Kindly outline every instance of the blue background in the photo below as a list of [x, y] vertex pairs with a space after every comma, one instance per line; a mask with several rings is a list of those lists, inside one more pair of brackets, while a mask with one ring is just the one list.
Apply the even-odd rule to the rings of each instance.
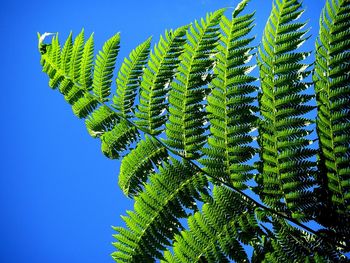
[[[119, 162], [110, 160], [102, 155], [99, 141], [91, 138], [87, 133], [84, 123], [73, 115], [70, 107], [58, 92], [49, 89], [47, 76], [41, 72], [36, 32], [60, 32], [61, 44], [71, 30], [76, 34], [84, 27], [87, 34], [95, 32], [95, 50], [100, 49], [104, 41], [119, 31], [121, 32], [121, 50], [118, 62], [140, 43], [153, 34], [155, 41], [166, 28], [174, 28], [188, 23], [210, 11], [229, 6], [235, 6], [238, 1], [219, 0], [129, 1], [64, 1], [7, 1], [1, 4], [0, 14], [1, 58], [1, 87], [0, 104], [2, 108], [0, 132], [1, 144], [0, 189], [0, 263], [103, 263], [114, 262], [109, 255], [114, 249], [112, 245], [114, 232], [110, 225], [123, 225], [119, 216], [128, 209], [132, 209], [132, 202], [123, 196], [117, 185], [117, 179]], [[305, 0], [304, 3], [307, 8], [304, 20], [310, 19], [311, 37], [303, 49], [312, 50], [318, 29], [318, 17], [325, 0]], [[271, 0], [251, 0], [248, 10], [257, 9], [256, 20], [257, 26], [254, 31], [257, 36], [256, 44], [260, 41], [262, 31], [271, 7]]]

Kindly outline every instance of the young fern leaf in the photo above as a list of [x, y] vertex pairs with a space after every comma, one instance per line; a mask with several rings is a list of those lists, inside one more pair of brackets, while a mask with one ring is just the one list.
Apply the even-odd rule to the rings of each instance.
[[288, 213], [295, 212], [294, 216], [303, 209], [313, 205], [311, 193], [308, 189], [314, 185], [313, 177], [315, 164], [308, 159], [316, 153], [309, 147], [310, 141], [305, 137], [311, 132], [305, 128], [312, 121], [302, 116], [312, 110], [313, 106], [305, 105], [313, 96], [299, 93], [307, 89], [308, 85], [301, 80], [311, 73], [306, 69], [310, 66], [301, 62], [311, 53], [294, 51], [306, 41], [305, 35], [308, 31], [300, 31], [307, 23], [295, 23], [303, 12], [300, 1], [294, 0], [276, 0], [273, 5], [271, 14], [265, 28], [262, 43], [263, 47], [259, 49], [259, 62], [262, 91], [259, 97], [260, 111], [262, 118], [259, 130], [259, 144], [261, 148], [261, 159], [260, 174], [256, 177], [258, 185], [257, 190], [263, 201], [274, 209]]
[[167, 150], [164, 146], [152, 137], [146, 136], [144, 140], [140, 141], [135, 148], [127, 155], [123, 159], [120, 166], [120, 172], [118, 178], [119, 185], [125, 195], [132, 196], [136, 194], [142, 190], [142, 184], [145, 183], [149, 176], [154, 170], [154, 165], [158, 165], [164, 160], [168, 159], [168, 155]]
[[150, 178], [150, 182], [145, 187], [144, 191], [134, 198], [135, 199], [134, 212], [128, 212], [128, 217], [122, 217], [128, 228], [115, 227], [114, 229], [119, 232], [114, 237], [119, 241], [113, 244], [118, 250], [111, 255], [118, 262], [155, 262], [154, 258], [163, 259], [161, 251], [165, 250], [166, 246], [170, 245], [173, 237], [182, 227], [178, 218], [184, 218], [188, 216], [185, 209], [197, 210], [195, 200], [200, 198], [199, 192], [206, 192], [207, 182], [205, 177], [200, 173], [193, 173], [193, 168], [187, 161], [181, 162], [172, 158], [170, 163], [165, 163], [164, 166], [159, 168], [159, 173], [153, 174]]
[[200, 22], [195, 21], [194, 25], [190, 25], [187, 35], [188, 42], [185, 46], [184, 52], [181, 57], [181, 63], [178, 69], [175, 79], [171, 84], [172, 88], [169, 93], [169, 120], [166, 124], [166, 132], [167, 138], [164, 142], [171, 147], [181, 152], [181, 154], [187, 158], [196, 158], [200, 155], [199, 151], [205, 143], [204, 126], [205, 116], [203, 100], [207, 92], [206, 84], [211, 81], [210, 72], [215, 64], [212, 57], [220, 36], [218, 24], [225, 9], [222, 9], [207, 15], [206, 20], [202, 19]]
[[103, 49], [99, 53], [96, 60], [94, 69], [93, 82], [93, 87], [92, 91], [99, 101], [103, 102], [108, 101], [108, 98], [111, 92], [111, 85], [112, 81], [113, 73], [115, 66], [116, 59], [119, 51], [120, 36], [119, 33], [112, 37], [103, 45]]
[[[329, 192], [329, 200], [323, 200], [324, 203], [331, 203], [336, 212], [333, 217], [329, 222], [339, 221], [340, 225], [349, 225], [350, 211], [350, 124], [350, 66], [349, 62], [350, 58], [350, 2], [343, 0], [326, 1], [327, 2], [320, 19], [320, 29], [319, 36], [316, 42], [316, 58], [314, 79], [318, 109], [317, 122], [317, 131], [319, 139], [320, 152], [319, 165], [320, 177], [324, 190]], [[330, 216], [328, 204], [325, 216]], [[350, 227], [347, 227], [347, 236], [350, 236]], [[341, 220], [348, 218], [346, 223]]]
[[183, 52], [184, 46], [186, 40], [184, 37], [186, 33], [187, 26], [178, 28], [174, 31], [166, 31], [164, 37], [161, 36], [159, 43], [155, 47], [148, 61], [148, 66], [144, 72], [141, 84], [140, 98], [140, 102], [137, 107], [136, 116], [138, 119], [134, 122], [148, 133], [154, 135], [161, 133], [161, 128], [166, 121], [166, 115], [162, 115], [166, 108], [165, 97], [169, 90], [169, 84], [172, 81], [179, 63], [180, 62], [179, 57]]
[[253, 113], [258, 111], [257, 107], [252, 105], [256, 98], [248, 95], [258, 89], [250, 83], [257, 79], [247, 74], [255, 67], [247, 65], [252, 57], [250, 53], [253, 48], [248, 45], [255, 39], [245, 37], [252, 29], [253, 18], [254, 14], [238, 16], [238, 11], [233, 14], [232, 21], [223, 16], [220, 23], [222, 31], [220, 44], [217, 47], [218, 54], [216, 56], [217, 62], [214, 71], [215, 77], [209, 86], [212, 91], [208, 98], [208, 104], [207, 108], [211, 134], [208, 138], [208, 142], [209, 148], [201, 149], [206, 157], [199, 161], [205, 166], [205, 171], [215, 177], [220, 176], [224, 181], [228, 182], [239, 189], [245, 189], [246, 187], [244, 182], [252, 178], [250, 171], [254, 169], [251, 165], [246, 164], [246, 161], [250, 160], [256, 151], [249, 144], [254, 140], [249, 134], [256, 125], [257, 118]]
[[140, 80], [144, 70], [144, 66], [147, 62], [148, 57], [150, 50], [151, 37], [146, 40], [146, 41], [141, 44], [130, 53], [129, 58], [125, 58], [118, 73], [116, 81], [117, 87], [116, 94], [113, 98], [113, 104], [112, 106], [118, 110], [118, 114], [126, 118], [131, 116], [134, 111], [134, 103], [141, 80]]

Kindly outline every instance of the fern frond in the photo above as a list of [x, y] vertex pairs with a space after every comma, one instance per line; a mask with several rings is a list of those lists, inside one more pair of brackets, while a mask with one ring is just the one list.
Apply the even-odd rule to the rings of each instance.
[[[213, 190], [213, 202], [204, 204], [201, 212], [197, 212], [192, 216], [188, 220], [189, 229], [183, 231], [175, 236], [175, 241], [173, 245], [174, 256], [169, 250], [164, 253], [164, 262], [173, 263], [215, 262], [230, 262], [231, 259], [237, 262], [248, 262], [248, 256], [244, 250], [243, 245], [239, 240], [241, 235], [240, 230], [244, 232], [243, 227], [238, 225], [239, 217], [251, 212], [254, 214], [254, 211], [250, 211], [239, 196], [225, 187], [215, 186]], [[257, 229], [249, 229], [254, 231], [250, 239], [256, 235], [255, 230]], [[255, 228], [257, 227], [257, 222], [252, 222]]]
[[[350, 66], [349, 62], [350, 58], [350, 2], [342, 0], [335, 0], [333, 1], [327, 1], [322, 13], [320, 20], [320, 30], [318, 39], [316, 42], [316, 58], [314, 79], [318, 109], [317, 118], [317, 132], [319, 137], [320, 155], [319, 161], [320, 181], [324, 181], [323, 187], [325, 191], [329, 191], [331, 195], [328, 201], [333, 205], [338, 214], [334, 217], [347, 217], [347, 224], [349, 223], [350, 213], [350, 137], [349, 129], [350, 113]], [[350, 235], [350, 228], [348, 228], [346, 236]]]
[[181, 162], [171, 158], [171, 163], [165, 163], [164, 166], [159, 168], [159, 173], [153, 174], [150, 178], [150, 183], [147, 184], [144, 191], [134, 198], [135, 199], [134, 212], [128, 212], [128, 217], [121, 217], [126, 222], [128, 229], [117, 227], [114, 229], [119, 232], [114, 237], [119, 241], [113, 244], [118, 250], [111, 255], [118, 262], [154, 262], [154, 258], [163, 258], [161, 251], [171, 244], [171, 240], [176, 233], [182, 228], [179, 218], [188, 217], [186, 209], [197, 210], [195, 201], [200, 198], [199, 192], [206, 191], [207, 183], [206, 178], [200, 173], [193, 173], [193, 167], [187, 162]]
[[71, 31], [66, 41], [62, 50], [61, 61], [61, 67], [62, 71], [66, 74], [68, 74], [70, 69], [72, 55], [73, 47], [72, 33]]
[[114, 159], [118, 159], [122, 151], [126, 150], [131, 143], [137, 141], [139, 137], [139, 132], [135, 126], [131, 126], [126, 120], [121, 119], [113, 128], [112, 130], [106, 132], [100, 137], [102, 142], [101, 149], [104, 154], [109, 158]]
[[118, 75], [116, 80], [117, 86], [116, 94], [113, 98], [113, 107], [117, 109], [120, 115], [124, 117], [128, 117], [134, 110], [133, 108], [136, 95], [137, 95], [137, 89], [139, 88], [145, 64], [147, 63], [147, 59], [150, 51], [151, 38], [149, 38], [133, 50], [130, 54], [129, 59], [125, 58], [118, 73]]
[[91, 35], [84, 46], [83, 52], [81, 60], [80, 73], [80, 77], [79, 82], [84, 90], [91, 90], [92, 86], [92, 77], [93, 63], [94, 45], [94, 41], [93, 34], [91, 34]]
[[99, 102], [95, 97], [88, 93], [85, 93], [83, 97], [79, 98], [72, 106], [73, 113], [79, 118], [86, 118], [99, 104]]
[[161, 133], [161, 128], [166, 120], [166, 116], [162, 114], [166, 109], [165, 97], [169, 90], [170, 83], [172, 81], [179, 63], [180, 62], [179, 57], [183, 52], [184, 46], [186, 40], [184, 37], [186, 33], [187, 26], [178, 28], [174, 31], [166, 31], [164, 37], [161, 36], [159, 43], [155, 47], [148, 62], [148, 66], [144, 72], [141, 84], [140, 98], [140, 102], [137, 107], [136, 116], [138, 119], [134, 122], [139, 126], [143, 128], [148, 133], [156, 135]]
[[[263, 201], [275, 209], [287, 212], [301, 210], [307, 205], [312, 206], [311, 193], [308, 189], [314, 185], [314, 163], [308, 160], [316, 153], [309, 148], [310, 141], [306, 137], [308, 133], [306, 128], [312, 121], [301, 116], [313, 110], [313, 106], [305, 105], [313, 96], [300, 93], [310, 86], [302, 80], [310, 74], [309, 65], [303, 63], [304, 59], [309, 56], [309, 52], [295, 52], [296, 49], [306, 41], [305, 35], [308, 31], [301, 31], [305, 24], [296, 22], [303, 12], [300, 1], [294, 0], [275, 0], [273, 6], [272, 11], [264, 31], [262, 46], [259, 50], [259, 62], [262, 90], [259, 101], [262, 119], [259, 129], [259, 144], [261, 148], [261, 157], [263, 164], [257, 177], [259, 193]], [[303, 161], [303, 169], [297, 167]]]
[[138, 193], [142, 189], [141, 184], [145, 182], [151, 172], [154, 172], [154, 165], [159, 165], [163, 161], [167, 159], [168, 157], [167, 149], [160, 143], [152, 137], [146, 136], [145, 139], [139, 142], [134, 150], [124, 157], [121, 163], [120, 167], [120, 171], [118, 179], [119, 185], [125, 195], [132, 196]]
[[[60, 69], [61, 54], [61, 50], [58, 37], [58, 33], [52, 38], [52, 42], [51, 45], [47, 47], [47, 52], [44, 54], [46, 59], [42, 59], [41, 62], [43, 67], [43, 71], [48, 74], [49, 78], [50, 78], [49, 85], [53, 89], [57, 88], [58, 83], [62, 80]], [[55, 68], [53, 64], [57, 65]]]
[[92, 90], [94, 94], [101, 102], [106, 101], [111, 92], [111, 87], [113, 72], [115, 65], [116, 60], [119, 50], [120, 37], [119, 33], [118, 33], [105, 42], [102, 49], [97, 56], [94, 68], [93, 83], [93, 88]]
[[264, 262], [288, 262], [292, 263], [297, 262], [344, 262], [338, 252], [336, 247], [331, 244], [324, 242], [324, 240], [318, 238], [306, 232], [300, 230], [290, 225], [284, 220], [277, 218], [273, 216], [272, 226], [273, 225], [274, 236], [270, 238], [271, 246], [271, 250], [265, 254]]
[[117, 114], [109, 108], [104, 105], [94, 111], [91, 115], [89, 115], [85, 122], [86, 124], [87, 129], [89, 133], [92, 137], [98, 137], [105, 133], [105, 132], [109, 131], [119, 122], [119, 118]]
[[213, 57], [215, 48], [218, 43], [219, 37], [219, 23], [224, 10], [219, 10], [207, 16], [206, 20], [202, 19], [200, 22], [195, 21], [194, 25], [190, 25], [187, 35], [188, 42], [185, 46], [185, 50], [181, 57], [181, 63], [178, 69], [179, 71], [171, 85], [172, 89], [169, 93], [169, 120], [166, 124], [166, 132], [167, 138], [165, 141], [167, 145], [181, 152], [181, 154], [187, 158], [196, 158], [200, 155], [199, 151], [205, 143], [204, 127], [205, 115], [203, 101], [205, 96], [208, 91], [206, 86], [211, 80], [210, 73], [214, 65]]
[[255, 151], [249, 144], [254, 140], [249, 133], [255, 128], [257, 117], [253, 115], [258, 109], [253, 105], [255, 98], [249, 95], [258, 89], [250, 83], [256, 80], [254, 77], [247, 75], [254, 67], [247, 64], [252, 57], [250, 52], [254, 49], [248, 45], [255, 39], [245, 37], [252, 29], [253, 18], [254, 14], [241, 16], [237, 16], [235, 10], [231, 21], [224, 16], [221, 19], [220, 25], [222, 32], [220, 42], [217, 48], [218, 53], [216, 56], [217, 62], [214, 71], [215, 77], [209, 86], [212, 91], [208, 98], [208, 104], [207, 108], [211, 134], [208, 138], [208, 142], [209, 148], [201, 149], [206, 157], [199, 161], [205, 166], [205, 170], [214, 177], [220, 176], [225, 181], [230, 183], [240, 190], [246, 188], [244, 182], [252, 178], [251, 172], [254, 168], [244, 162], [251, 159]]
[[71, 62], [70, 69], [70, 74], [71, 80], [75, 83], [79, 81], [81, 69], [81, 65], [83, 52], [84, 46], [84, 30], [82, 30], [75, 39], [74, 42], [73, 46]]

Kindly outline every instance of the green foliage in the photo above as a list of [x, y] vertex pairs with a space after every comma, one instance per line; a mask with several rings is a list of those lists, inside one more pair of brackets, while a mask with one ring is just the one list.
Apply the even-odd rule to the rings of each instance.
[[[116, 227], [113, 259], [118, 262], [223, 262], [347, 262], [343, 254], [350, 251], [350, 185], [349, 94], [350, 2], [346, 0], [328, 0], [320, 17], [320, 32], [316, 42], [315, 63], [304, 63], [311, 53], [298, 50], [308, 38], [307, 24], [299, 20], [304, 10], [300, 0], [275, 0], [259, 48], [254, 47], [251, 31], [254, 26], [254, 13], [243, 14], [250, 0], [242, 0], [228, 17], [229, 10], [218, 10], [189, 25], [166, 32], [151, 50], [151, 37], [134, 49], [121, 65], [116, 80], [116, 91], [111, 102], [113, 73], [119, 48], [120, 36], [116, 34], [106, 42], [94, 61], [93, 34], [85, 41], [83, 30], [74, 40], [71, 32], [61, 50], [57, 34], [52, 39], [51, 44], [38, 43], [43, 71], [49, 76], [49, 86], [60, 91], [77, 117], [84, 118], [88, 132], [92, 137], [100, 139], [102, 152], [111, 159], [122, 158], [119, 177], [119, 185], [126, 196], [134, 199], [134, 210], [122, 217], [127, 227]], [[314, 120], [307, 117], [317, 103], [316, 134], [313, 128]], [[253, 58], [256, 53], [260, 79], [260, 84], [252, 73], [255, 67]], [[319, 230], [312, 229], [305, 222], [316, 221], [320, 226]], [[318, 148], [309, 146], [318, 140]], [[315, 88], [316, 96], [312, 95], [311, 86]], [[251, 248], [252, 254], [247, 253], [247, 245]]]
[[259, 97], [260, 111], [262, 117], [259, 126], [259, 139], [261, 162], [257, 179], [259, 183], [258, 191], [265, 203], [277, 210], [283, 211], [287, 213], [304, 210], [306, 205], [312, 205], [312, 201], [308, 203], [304, 200], [310, 200], [312, 195], [309, 188], [314, 186], [313, 169], [315, 164], [309, 159], [316, 153], [308, 147], [312, 141], [306, 137], [311, 131], [306, 128], [313, 121], [302, 116], [310, 111], [315, 107], [305, 104], [312, 99], [314, 95], [302, 94], [310, 85], [302, 80], [311, 73], [307, 64], [302, 63], [305, 58], [309, 56], [310, 52], [296, 52], [297, 48], [306, 41], [306, 31], [301, 30], [306, 24], [296, 22], [303, 11], [298, 0], [288, 1], [277, 0], [273, 5], [271, 14], [264, 30], [262, 45], [259, 49], [259, 63], [261, 82], [261, 93]]
[[350, 58], [350, 1], [328, 1], [321, 15], [319, 36], [316, 42], [316, 56], [314, 80], [318, 110], [317, 115], [317, 131], [319, 139], [320, 150], [319, 155], [319, 169], [320, 173], [319, 177], [323, 187], [321, 194], [321, 205], [324, 210], [333, 210], [328, 215], [327, 220], [334, 220], [347, 227], [337, 230], [343, 232], [344, 237], [350, 234], [350, 223], [348, 215], [350, 208], [350, 136], [349, 132], [350, 128], [350, 107], [350, 78], [349, 74], [350, 70], [350, 66], [348, 62]]

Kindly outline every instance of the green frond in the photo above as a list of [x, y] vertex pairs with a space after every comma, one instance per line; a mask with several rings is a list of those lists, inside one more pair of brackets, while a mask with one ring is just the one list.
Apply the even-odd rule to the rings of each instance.
[[70, 69], [70, 76], [72, 81], [76, 83], [79, 82], [80, 74], [81, 70], [82, 58], [84, 46], [84, 30], [82, 30], [75, 39], [74, 42], [73, 46], [71, 62]]
[[54, 89], [58, 87], [59, 82], [62, 81], [62, 74], [60, 69], [61, 55], [61, 50], [59, 41], [58, 37], [58, 33], [52, 38], [52, 42], [51, 45], [47, 46], [47, 53], [43, 54], [41, 62], [43, 67], [43, 71], [48, 75], [50, 79], [49, 84], [50, 87]]
[[149, 55], [150, 49], [151, 38], [149, 38], [137, 47], [130, 53], [129, 58], [125, 58], [118, 73], [117, 80], [116, 78], [117, 87], [116, 94], [113, 98], [113, 107], [117, 109], [120, 115], [127, 117], [134, 112], [134, 103], [138, 90], [141, 81], [141, 77], [144, 71], [144, 67], [147, 61]]
[[66, 41], [62, 50], [61, 61], [61, 67], [62, 71], [66, 74], [68, 74], [70, 69], [73, 47], [72, 32], [71, 32], [68, 37]]
[[[301, 2], [296, 0], [275, 0], [273, 5], [271, 14], [264, 30], [262, 45], [259, 49], [259, 64], [262, 92], [259, 96], [260, 111], [262, 118], [259, 127], [259, 137], [258, 142], [261, 148], [260, 154], [263, 164], [260, 168], [260, 173], [256, 178], [258, 184], [257, 191], [264, 202], [275, 209], [286, 211], [301, 211], [307, 203], [311, 208], [313, 203], [310, 197], [311, 193], [309, 189], [314, 186], [314, 169], [315, 163], [309, 160], [316, 153], [308, 146], [313, 142], [306, 138], [309, 133], [306, 128], [313, 122], [303, 116], [315, 108], [305, 104], [312, 99], [312, 95], [300, 94], [310, 86], [302, 80], [310, 74], [309, 65], [302, 62], [311, 54], [307, 52], [295, 52], [306, 40], [305, 35], [308, 31], [302, 31], [305, 24], [297, 21], [303, 12]], [[303, 162], [303, 169], [296, 168]]]
[[85, 118], [97, 107], [99, 103], [97, 99], [90, 94], [89, 93], [85, 93], [83, 97], [79, 98], [72, 106], [73, 112], [78, 118]]
[[211, 93], [208, 97], [208, 105], [206, 108], [210, 125], [210, 130], [211, 134], [208, 138], [208, 143], [209, 147], [202, 150], [206, 157], [199, 161], [205, 166], [205, 170], [211, 175], [215, 177], [219, 176], [239, 189], [246, 189], [245, 182], [252, 178], [251, 171], [255, 168], [251, 165], [245, 164], [255, 155], [255, 149], [249, 145], [253, 140], [250, 133], [256, 126], [257, 117], [253, 114], [259, 109], [252, 104], [257, 100], [249, 95], [258, 89], [250, 83], [257, 80], [249, 74], [253, 67], [248, 65], [253, 55], [250, 52], [254, 49], [249, 45], [254, 38], [249, 38], [246, 36], [252, 29], [253, 18], [254, 14], [239, 16], [234, 11], [231, 21], [223, 15], [221, 20], [220, 25], [222, 31], [220, 44], [217, 46], [216, 65], [214, 69], [214, 73], [215, 77], [209, 86]]
[[188, 28], [187, 35], [188, 42], [185, 46], [184, 52], [180, 57], [181, 63], [178, 69], [179, 71], [176, 75], [174, 80], [171, 84], [172, 88], [169, 93], [169, 120], [166, 124], [166, 134], [167, 138], [165, 141], [167, 145], [178, 150], [181, 154], [187, 158], [196, 158], [200, 155], [199, 151], [205, 143], [205, 125], [204, 127], [205, 115], [203, 101], [208, 90], [206, 86], [211, 80], [211, 71], [214, 65], [213, 57], [215, 54], [215, 48], [218, 43], [220, 32], [219, 23], [224, 10], [219, 10], [215, 12], [207, 15], [206, 20], [197, 21]]
[[113, 244], [118, 250], [111, 255], [116, 262], [155, 262], [154, 258], [163, 259], [161, 251], [165, 250], [166, 246], [170, 245], [174, 235], [179, 232], [182, 228], [179, 218], [184, 218], [188, 216], [187, 209], [196, 210], [196, 199], [200, 199], [199, 192], [206, 191], [207, 183], [206, 178], [199, 172], [194, 173], [192, 165], [185, 161], [181, 162], [171, 158], [171, 163], [164, 163], [164, 166], [159, 168], [159, 172], [150, 176], [150, 181], [145, 187], [144, 191], [135, 197], [134, 212], [129, 211], [127, 217], [122, 217], [128, 228], [122, 228], [118, 227], [114, 228], [119, 233], [113, 236], [119, 241]]
[[154, 166], [158, 166], [163, 161], [168, 159], [168, 155], [167, 150], [164, 146], [152, 137], [146, 136], [144, 140], [140, 141], [135, 148], [127, 155], [123, 159], [120, 166], [120, 171], [118, 179], [119, 185], [125, 195], [132, 196], [136, 194], [142, 190], [142, 184], [145, 183], [151, 173], [155, 171]]
[[100, 137], [102, 142], [101, 149], [104, 154], [109, 158], [114, 159], [118, 159], [123, 151], [127, 150], [130, 144], [138, 140], [139, 136], [139, 132], [137, 131], [136, 127], [131, 125], [125, 120], [121, 119], [113, 128], [112, 130], [106, 132]]
[[[320, 179], [323, 189], [331, 193], [328, 200], [322, 200], [331, 204], [337, 212], [335, 216], [339, 219], [344, 217], [349, 219], [350, 203], [350, 137], [349, 133], [350, 99], [350, 66], [349, 62], [350, 56], [350, 2], [342, 0], [334, 0], [332, 1], [327, 1], [322, 13], [320, 20], [320, 29], [318, 38], [316, 42], [316, 58], [314, 80], [315, 84], [316, 98], [318, 107], [317, 120], [317, 131], [319, 139], [320, 152], [319, 161]], [[350, 233], [350, 229], [347, 228], [347, 237]], [[335, 222], [331, 218], [330, 222]]]
[[93, 78], [93, 88], [92, 90], [94, 94], [101, 102], [106, 101], [111, 92], [111, 87], [113, 72], [115, 65], [116, 60], [119, 50], [120, 37], [119, 32], [104, 43], [102, 51], [99, 51], [95, 62]]
[[93, 63], [94, 45], [94, 41], [93, 34], [91, 34], [91, 35], [84, 45], [83, 54], [82, 54], [80, 70], [80, 77], [79, 82], [84, 90], [91, 90], [92, 86], [92, 77]]
[[[189, 229], [183, 231], [175, 236], [175, 241], [173, 245], [174, 256], [168, 250], [164, 254], [165, 259], [161, 262], [174, 263], [214, 262], [230, 262], [231, 259], [237, 262], [249, 262], [248, 257], [243, 247], [244, 236], [243, 233], [250, 233], [244, 228], [248, 227], [252, 234], [248, 239], [250, 240], [256, 237], [258, 226], [255, 220], [249, 222], [242, 219], [247, 215], [255, 212], [249, 211], [246, 205], [239, 196], [225, 187], [215, 186], [213, 190], [213, 202], [204, 204], [201, 212], [196, 212], [193, 216], [189, 217], [188, 222]], [[239, 221], [243, 222], [240, 225]]]
[[273, 221], [272, 223], [274, 232], [274, 236], [270, 237], [271, 247], [270, 251], [265, 254], [264, 262], [288, 262], [292, 263], [297, 262], [344, 262], [336, 251], [336, 247], [306, 232], [300, 230], [290, 225], [284, 220], [273, 217]]
[[99, 137], [106, 132], [109, 131], [118, 123], [119, 119], [118, 115], [113, 111], [109, 108], [104, 105], [94, 111], [91, 115], [89, 115], [85, 122], [86, 124], [87, 129], [89, 133], [92, 137]]
[[163, 114], [167, 107], [165, 99], [166, 94], [168, 93], [170, 84], [176, 72], [180, 62], [179, 58], [183, 51], [186, 40], [184, 37], [186, 33], [187, 26], [178, 28], [174, 31], [166, 31], [164, 37], [162, 35], [159, 42], [155, 47], [148, 61], [148, 66], [144, 72], [141, 84], [140, 98], [140, 102], [137, 107], [136, 116], [138, 119], [134, 122], [150, 134], [158, 135], [157, 134], [161, 133], [161, 128], [166, 121], [166, 115]]

